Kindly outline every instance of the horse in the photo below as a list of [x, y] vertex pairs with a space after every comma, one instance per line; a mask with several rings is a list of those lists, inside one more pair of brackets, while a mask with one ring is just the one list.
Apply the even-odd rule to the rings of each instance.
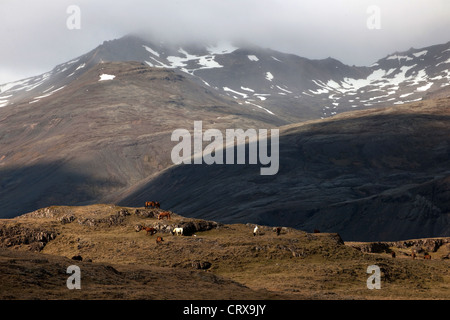
[[183, 228], [177, 227], [176, 229], [175, 227], [172, 231], [173, 236], [175, 233], [178, 237], [178, 235], [183, 235]]
[[392, 258], [395, 258], [396, 256], [396, 254], [393, 250], [391, 253]]
[[159, 244], [164, 241], [162, 237], [160, 236], [159, 235], [156, 239], [156, 243]]
[[253, 231], [253, 235], [256, 236], [256, 234], [257, 234], [259, 230], [258, 226], [255, 226], [254, 230]]
[[277, 236], [279, 236], [281, 232], [282, 227], [281, 229], [281, 227], [277, 227], [276, 230]]
[[165, 216], [169, 221], [170, 219], [170, 212], [166, 211], [159, 213], [158, 218], [158, 220], [160, 220], [164, 218]]
[[150, 232], [150, 235], [152, 235], [158, 232], [157, 231], [155, 228], [151, 227], [141, 227], [143, 228], [141, 229], [146, 231], [146, 235], [148, 235]]
[[414, 259], [416, 258], [416, 254], [414, 253], [411, 254], [413, 260]]
[[316, 229], [315, 228], [313, 232], [316, 233], [320, 233], [320, 230]]
[[145, 204], [145, 208], [147, 208], [154, 207], [155, 203], [154, 201], [146, 201]]
[[145, 204], [145, 208], [149, 208], [151, 207], [156, 208], [160, 208], [160, 203], [156, 201], [146, 201]]
[[424, 259], [432, 260], [431, 259], [431, 255], [427, 254], [425, 256], [424, 254]]

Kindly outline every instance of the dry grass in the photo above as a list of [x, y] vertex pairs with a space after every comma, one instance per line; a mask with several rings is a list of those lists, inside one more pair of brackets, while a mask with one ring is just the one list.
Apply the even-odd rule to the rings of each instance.
[[[14, 223], [57, 230], [58, 236], [47, 244], [41, 253], [30, 253], [25, 245], [0, 250], [1, 288], [0, 296], [4, 299], [34, 298], [43, 299], [258, 299], [449, 299], [450, 281], [449, 261], [440, 259], [426, 260], [402, 258], [393, 259], [387, 254], [365, 254], [341, 242], [335, 234], [313, 234], [287, 228], [278, 236], [268, 227], [261, 227], [261, 235], [253, 236], [253, 226], [240, 224], [226, 225], [208, 231], [198, 232], [192, 236], [174, 236], [169, 233], [159, 234], [166, 240], [161, 244], [156, 244], [156, 235], [152, 236], [133, 230], [136, 224], [152, 225], [156, 223], [175, 224], [190, 220], [174, 214], [172, 220], [160, 222], [155, 218], [144, 218], [131, 213], [120, 225], [112, 226], [101, 224], [92, 227], [74, 222], [63, 224], [58, 221], [58, 217], [70, 213], [79, 218], [106, 218], [121, 209], [108, 204], [84, 207], [53, 207], [54, 216], [46, 218], [24, 217], [1, 221], [1, 224]], [[68, 290], [65, 286], [67, 276], [64, 269], [71, 264], [78, 264], [82, 271], [82, 290]], [[382, 273], [382, 290], [370, 290], [366, 288], [367, 267], [373, 264], [380, 266]], [[192, 261], [206, 261], [212, 263], [208, 271], [192, 269]], [[82, 262], [70, 260], [71, 256], [80, 254], [83, 258]], [[136, 208], [128, 208], [133, 213]]]

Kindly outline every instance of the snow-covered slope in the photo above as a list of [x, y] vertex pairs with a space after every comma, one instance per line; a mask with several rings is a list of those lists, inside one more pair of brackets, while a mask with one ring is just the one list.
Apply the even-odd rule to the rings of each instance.
[[53, 70], [42, 75], [6, 84], [0, 85], [0, 107], [24, 101], [31, 103], [50, 97], [95, 64], [104, 61], [138, 61], [156, 68], [170, 68], [190, 77], [209, 90], [214, 90], [235, 100], [245, 108], [267, 113], [295, 123], [300, 120], [328, 117], [351, 109], [392, 105], [421, 100], [428, 93], [450, 85], [450, 43], [392, 54], [367, 67], [347, 66], [334, 59], [313, 60], [247, 44], [234, 44], [225, 42], [206, 45], [192, 44], [170, 44], [162, 42], [152, 42], [133, 36], [128, 36], [120, 39], [105, 42], [94, 50], [69, 62], [57, 66]]

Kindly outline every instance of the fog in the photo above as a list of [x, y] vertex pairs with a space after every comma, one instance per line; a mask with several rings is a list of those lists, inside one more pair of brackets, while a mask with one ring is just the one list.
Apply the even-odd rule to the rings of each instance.
[[[0, 84], [50, 71], [54, 66], [88, 52], [106, 40], [111, 40], [131, 33], [172, 42], [189, 41], [239, 40], [312, 59], [335, 58], [348, 65], [369, 65], [393, 52], [407, 50], [411, 47], [419, 48], [450, 41], [450, 1], [446, 0], [307, 0], [131, 0], [122, 2], [99, 0], [1, 0], [0, 5], [0, 37], [1, 41], [0, 60]], [[69, 29], [67, 23], [73, 14], [66, 10], [73, 4], [79, 8], [79, 28]]]

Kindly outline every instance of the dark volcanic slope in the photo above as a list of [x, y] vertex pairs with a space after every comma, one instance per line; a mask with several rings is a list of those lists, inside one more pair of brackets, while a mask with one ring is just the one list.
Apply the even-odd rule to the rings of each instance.
[[[203, 120], [203, 127], [228, 128], [264, 128], [282, 124], [279, 119], [258, 108], [243, 107], [227, 97], [222, 97], [169, 70], [149, 67], [136, 62], [99, 64], [86, 71], [74, 81], [48, 97], [43, 97], [36, 101], [25, 102], [0, 108], [0, 217], [10, 217], [45, 206], [57, 204], [76, 204], [102, 201], [107, 197], [171, 165], [170, 152], [172, 130], [179, 128], [193, 129], [194, 120]], [[103, 74], [116, 76], [111, 80], [99, 81]]]
[[128, 194], [120, 204], [139, 204], [148, 199], [157, 199], [167, 207], [183, 215], [205, 218], [223, 222], [251, 222], [264, 224], [290, 226], [309, 231], [316, 229], [328, 232], [337, 232], [346, 240], [389, 240], [450, 235], [450, 99], [446, 98], [385, 109], [360, 111], [355, 113], [344, 114], [331, 119], [283, 127], [280, 133], [280, 170], [276, 176], [259, 176], [259, 165], [187, 165], [170, 168], [148, 184]]

